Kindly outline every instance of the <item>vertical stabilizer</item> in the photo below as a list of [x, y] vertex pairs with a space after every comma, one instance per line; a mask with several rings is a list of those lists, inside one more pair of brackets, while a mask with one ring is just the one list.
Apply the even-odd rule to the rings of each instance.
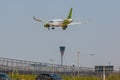
[[69, 14], [67, 18], [67, 19], [71, 19], [72, 15], [72, 7], [69, 12]]

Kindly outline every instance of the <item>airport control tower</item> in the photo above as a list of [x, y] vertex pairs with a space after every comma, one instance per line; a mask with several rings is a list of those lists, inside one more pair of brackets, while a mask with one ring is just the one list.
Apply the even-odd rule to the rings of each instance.
[[63, 57], [65, 49], [65, 46], [60, 46], [61, 58], [61, 67], [63, 64]]

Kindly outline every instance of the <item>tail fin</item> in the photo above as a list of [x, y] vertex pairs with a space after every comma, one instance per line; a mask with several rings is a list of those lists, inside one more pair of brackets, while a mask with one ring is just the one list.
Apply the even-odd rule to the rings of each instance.
[[69, 12], [69, 14], [67, 18], [67, 19], [71, 19], [72, 15], [72, 7]]

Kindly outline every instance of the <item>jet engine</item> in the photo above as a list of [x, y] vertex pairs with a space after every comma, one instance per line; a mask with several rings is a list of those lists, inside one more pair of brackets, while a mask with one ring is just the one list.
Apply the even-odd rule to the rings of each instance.
[[43, 25], [45, 26], [43, 27], [49, 28], [51, 26], [47, 23]]

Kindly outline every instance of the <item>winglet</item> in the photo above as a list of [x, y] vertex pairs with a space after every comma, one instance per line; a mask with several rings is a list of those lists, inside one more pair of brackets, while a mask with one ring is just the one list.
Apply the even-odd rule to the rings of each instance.
[[67, 19], [71, 19], [72, 15], [72, 7], [69, 12], [69, 14], [67, 18]]

